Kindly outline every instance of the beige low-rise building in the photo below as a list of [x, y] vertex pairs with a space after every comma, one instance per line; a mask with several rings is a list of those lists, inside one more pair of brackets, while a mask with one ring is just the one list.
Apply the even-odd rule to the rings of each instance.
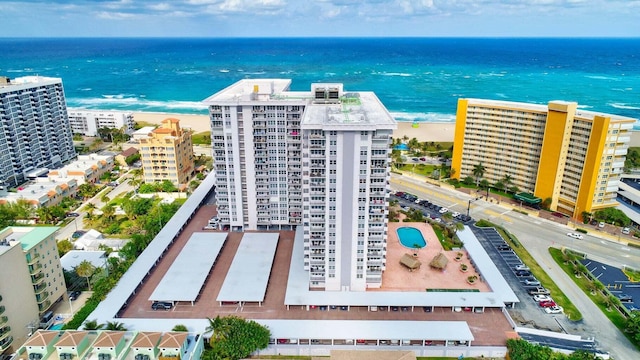
[[0, 352], [10, 351], [15, 348], [14, 344], [22, 344], [28, 336], [41, 326], [41, 317], [46, 314], [57, 301], [63, 298], [66, 291], [66, 287], [58, 253], [55, 235], [58, 227], [8, 227], [0, 231], [0, 273], [12, 275], [0, 277]]
[[139, 139], [141, 159], [143, 167], [144, 179], [145, 183], [158, 182], [168, 180], [177, 186], [187, 184], [193, 175], [195, 166], [191, 132], [183, 130], [179, 124], [179, 119], [169, 118], [162, 121], [162, 126], [150, 132], [147, 138], [143, 138]]
[[64, 166], [60, 169], [50, 170], [47, 176], [50, 180], [61, 179], [76, 179], [79, 185], [86, 183], [97, 183], [104, 174], [113, 170], [114, 164], [114, 156], [110, 155], [90, 154], [88, 155], [82, 155], [78, 156], [77, 160]]
[[46, 178], [36, 178], [33, 182], [18, 188], [13, 192], [0, 191], [0, 204], [11, 203], [15, 203], [21, 200], [26, 201], [35, 207], [45, 207], [58, 205], [64, 198], [76, 195], [78, 186], [78, 180], [71, 178], [59, 178], [50, 180]]

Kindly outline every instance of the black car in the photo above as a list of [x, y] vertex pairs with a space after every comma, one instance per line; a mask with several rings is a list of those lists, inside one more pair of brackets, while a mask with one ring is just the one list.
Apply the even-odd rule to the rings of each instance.
[[75, 301], [73, 300], [75, 300], [80, 296], [81, 292], [79, 291], [73, 291], [69, 293], [69, 300]]
[[78, 239], [79, 238], [87, 232], [82, 230], [78, 230], [74, 232], [71, 237], [74, 239]]
[[154, 301], [152, 304], [151, 308], [154, 310], [167, 310], [167, 311], [172, 309], [173, 305], [171, 302], [166, 302]]
[[79, 213], [73, 212], [68, 212], [67, 214], [66, 212], [66, 217], [79, 217], [80, 215]]
[[526, 270], [518, 270], [515, 272], [516, 276], [531, 276], [531, 272]]
[[627, 294], [617, 294], [616, 296], [620, 301], [621, 302], [633, 302], [633, 297]]

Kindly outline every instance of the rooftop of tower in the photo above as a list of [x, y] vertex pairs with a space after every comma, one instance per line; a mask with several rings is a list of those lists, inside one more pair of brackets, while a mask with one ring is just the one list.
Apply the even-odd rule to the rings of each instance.
[[46, 77], [40, 76], [27, 76], [19, 77], [12, 79], [8, 77], [4, 76], [0, 76], [0, 92], [7, 92], [34, 87], [36, 85], [49, 85], [63, 82], [61, 78]]
[[289, 91], [291, 79], [243, 79], [205, 99], [204, 103], [208, 105], [256, 105], [262, 103], [272, 103], [305, 106], [305, 113], [302, 119], [302, 123], [310, 126], [321, 125], [325, 128], [334, 125], [342, 130], [346, 126], [363, 129], [369, 127], [396, 129], [396, 123], [394, 119], [378, 98], [373, 92], [345, 92], [341, 83], [312, 83], [309, 91]]

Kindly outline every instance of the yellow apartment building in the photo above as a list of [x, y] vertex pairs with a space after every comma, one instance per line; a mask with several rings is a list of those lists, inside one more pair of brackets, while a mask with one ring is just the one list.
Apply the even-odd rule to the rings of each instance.
[[506, 187], [517, 186], [520, 191], [530, 193], [544, 200], [551, 199], [550, 209], [580, 219], [584, 211], [591, 213], [600, 209], [616, 206], [616, 194], [631, 136], [631, 131], [636, 119], [578, 109], [578, 104], [574, 102], [552, 101], [545, 105], [478, 99], [458, 99], [453, 156], [452, 161], [453, 177], [459, 180], [469, 176], [474, 177], [473, 170], [480, 163], [485, 169], [482, 178], [494, 184], [509, 178], [511, 182]]
[[141, 138], [139, 147], [143, 169], [145, 182], [160, 182], [167, 180], [171, 181], [174, 185], [178, 186], [187, 184], [193, 175], [194, 171], [194, 156], [191, 133], [180, 128], [179, 119], [169, 118], [162, 121], [162, 125], [159, 128], [152, 130], [146, 138]]

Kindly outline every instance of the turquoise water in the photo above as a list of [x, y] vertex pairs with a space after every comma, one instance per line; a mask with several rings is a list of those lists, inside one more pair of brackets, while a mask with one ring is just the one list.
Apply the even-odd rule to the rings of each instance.
[[49, 330], [58, 330], [63, 329], [61, 328], [65, 325], [62, 323], [58, 323], [60, 324], [55, 324], [50, 327]]
[[291, 90], [307, 90], [313, 82], [340, 82], [349, 91], [374, 91], [398, 121], [454, 122], [458, 98], [465, 97], [528, 102], [544, 104], [551, 100], [578, 101], [580, 108], [633, 117], [640, 117], [640, 38], [621, 39], [451, 38], [327, 38], [183, 39], [103, 38], [53, 39], [0, 39], [0, 76], [17, 77], [27, 75], [62, 77], [69, 107], [207, 114], [203, 99], [244, 78], [292, 78]]
[[397, 233], [400, 243], [407, 248], [414, 249], [418, 247], [422, 248], [426, 246], [426, 242], [421, 233], [418, 229], [411, 227], [402, 227], [397, 229]]

